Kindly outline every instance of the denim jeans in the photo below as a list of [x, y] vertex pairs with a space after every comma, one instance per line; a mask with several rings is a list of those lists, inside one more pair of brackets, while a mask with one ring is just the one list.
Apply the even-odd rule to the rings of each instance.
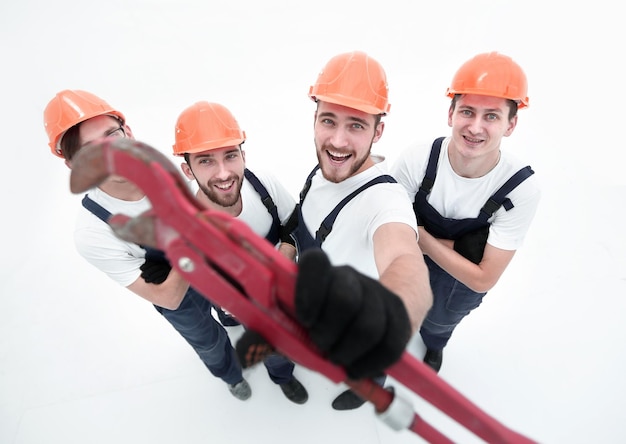
[[242, 370], [227, 333], [223, 326], [214, 319], [211, 312], [212, 303], [194, 289], [190, 287], [177, 310], [170, 310], [156, 306], [155, 307], [181, 335], [196, 352], [205, 365], [213, 375], [221, 379], [228, 384], [235, 384], [242, 380]]
[[433, 294], [433, 305], [427, 315], [420, 329], [420, 334], [427, 348], [434, 350], [440, 350], [444, 348], [449, 340], [454, 330], [464, 317], [480, 305], [486, 293], [477, 293], [458, 281], [432, 261], [429, 257], [424, 257], [430, 273], [430, 282]]
[[[211, 309], [213, 304], [194, 289], [190, 287], [177, 310], [169, 310], [158, 306], [154, 306], [191, 346], [212, 374], [229, 384], [234, 384], [239, 382], [243, 379], [241, 367], [229, 337], [225, 329], [212, 315]], [[294, 364], [283, 356], [276, 354], [268, 357], [264, 362], [269, 375], [273, 382], [280, 384], [290, 381], [293, 377]]]
[[293, 377], [294, 363], [282, 355], [278, 354], [272, 354], [266, 358], [263, 362], [270, 378], [273, 382], [280, 385], [289, 382]]

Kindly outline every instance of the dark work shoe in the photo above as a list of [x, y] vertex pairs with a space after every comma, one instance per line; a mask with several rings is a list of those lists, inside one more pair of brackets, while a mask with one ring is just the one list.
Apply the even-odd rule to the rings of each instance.
[[285, 396], [291, 401], [297, 404], [303, 404], [307, 402], [308, 398], [308, 394], [306, 390], [302, 384], [294, 377], [291, 381], [280, 385], [280, 387]]
[[229, 313], [226, 312], [222, 309], [218, 307], [213, 307], [216, 309], [219, 321], [223, 326], [227, 327], [240, 325], [240, 323], [234, 316]]
[[436, 372], [439, 372], [440, 368], [441, 368], [443, 355], [443, 350], [437, 350], [427, 349], [427, 350], [423, 359], [423, 362], [431, 368]]
[[333, 409], [338, 410], [350, 410], [358, 408], [362, 406], [365, 402], [365, 400], [361, 398], [352, 391], [347, 389], [333, 400], [332, 405]]

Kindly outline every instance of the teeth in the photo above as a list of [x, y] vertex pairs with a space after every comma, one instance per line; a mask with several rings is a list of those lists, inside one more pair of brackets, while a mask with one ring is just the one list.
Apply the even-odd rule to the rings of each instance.
[[334, 152], [328, 151], [331, 156], [336, 157], [344, 158], [349, 156], [349, 154], [336, 153]]
[[233, 182], [231, 182], [227, 184], [217, 185], [215, 186], [220, 189], [225, 190], [231, 187], [232, 183]]

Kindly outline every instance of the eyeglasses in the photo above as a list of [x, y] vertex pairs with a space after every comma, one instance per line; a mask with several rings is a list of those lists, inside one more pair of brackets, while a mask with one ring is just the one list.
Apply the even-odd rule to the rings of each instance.
[[[102, 138], [113, 138], [117, 139], [121, 138], [125, 138], [128, 136], [127, 135], [124, 128], [121, 124], [119, 127], [106, 131], [102, 136]], [[84, 143], [78, 148], [81, 148], [87, 145], [92, 142], [94, 141], [91, 140], [89, 141]]]
[[119, 126], [118, 128], [111, 130], [110, 130], [105, 133], [104, 133], [103, 137], [112, 138], [125, 138], [126, 136], [125, 130], [124, 130], [123, 126]]

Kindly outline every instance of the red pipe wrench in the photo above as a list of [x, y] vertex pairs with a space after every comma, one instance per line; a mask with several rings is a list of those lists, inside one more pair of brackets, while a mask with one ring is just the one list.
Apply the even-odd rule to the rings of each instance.
[[[379, 417], [395, 430], [408, 429], [432, 443], [453, 442], [419, 416], [408, 401], [368, 379], [350, 380], [343, 369], [327, 360], [310, 340], [307, 332], [295, 318], [294, 293], [298, 267], [275, 250], [274, 246], [253, 232], [245, 223], [224, 213], [206, 209], [192, 194], [177, 167], [163, 154], [146, 144], [129, 139], [101, 139], [81, 149], [73, 161], [69, 187], [73, 193], [81, 193], [99, 184], [111, 175], [121, 176], [133, 182], [148, 196], [152, 209], [134, 218], [119, 214], [112, 216], [109, 222], [116, 235], [125, 240], [163, 250], [174, 267], [201, 293], [236, 316], [246, 327], [259, 333], [281, 353], [301, 365], [324, 375], [335, 383], [344, 382], [359, 395], [373, 404]], [[475, 434], [490, 443], [534, 443], [530, 439], [508, 428], [483, 411], [442, 379], [422, 362], [405, 352], [399, 361], [387, 369], [386, 373]]]

